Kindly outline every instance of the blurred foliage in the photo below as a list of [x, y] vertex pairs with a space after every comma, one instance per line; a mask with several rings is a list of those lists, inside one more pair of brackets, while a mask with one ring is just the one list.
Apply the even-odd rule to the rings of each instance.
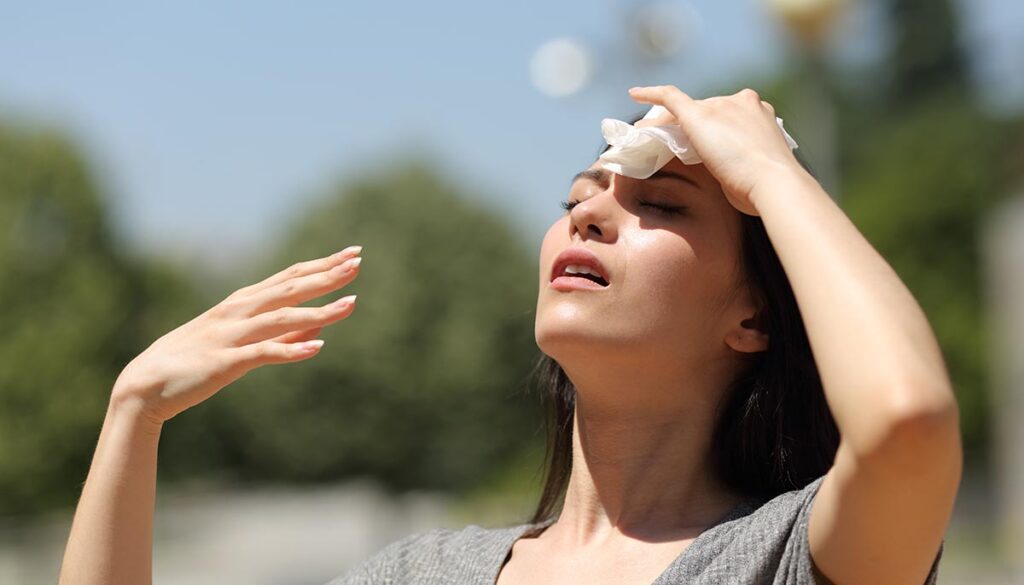
[[[503, 463], [538, 447], [539, 402], [524, 395], [536, 350], [532, 332], [537, 273], [535, 263], [507, 222], [434, 174], [426, 163], [408, 163], [383, 175], [340, 186], [297, 219], [286, 241], [269, 250], [252, 276], [232, 288], [245, 286], [300, 260], [323, 256], [356, 242], [365, 246], [360, 278], [338, 294], [360, 293], [355, 314], [320, 334], [328, 342], [319, 355], [303, 363], [258, 368], [214, 398], [170, 421], [161, 444], [161, 480], [219, 476], [247, 480], [317, 481], [369, 474], [391, 488], [469, 489], [499, 473]], [[0, 514], [17, 516], [72, 503], [85, 477], [113, 382], [123, 366], [155, 339], [220, 301], [230, 290], [210, 296], [210, 284], [156, 259], [137, 261], [123, 254], [106, 216], [107, 204], [76, 148], [55, 132], [2, 129], [0, 135], [0, 224], [3, 228], [0, 298], [6, 329], [0, 356]], [[303, 305], [326, 304], [330, 299], [316, 299]]]
[[167, 327], [180, 307], [187, 307], [188, 287], [173, 271], [153, 262], [139, 265], [120, 254], [106, 214], [106, 204], [77, 149], [57, 132], [0, 126], [0, 234], [0, 313], [5, 333], [0, 339], [0, 514], [21, 514], [71, 501], [78, 494], [90, 460], [111, 387], [122, 367], [141, 349], [142, 342]]
[[[836, 107], [839, 130], [840, 204], [856, 226], [893, 267], [921, 305], [941, 345], [959, 403], [967, 462], [972, 465], [987, 465], [990, 384], [980, 236], [984, 220], [1021, 179], [1020, 153], [1024, 143], [1024, 118], [993, 118], [971, 95], [954, 6], [947, 0], [886, 0], [895, 37], [889, 58], [866, 71], [818, 71]], [[798, 69], [766, 82], [762, 95], [774, 104], [781, 117], [793, 114], [794, 96], [807, 81], [808, 71]], [[888, 80], [880, 84], [863, 82], [880, 77]]]
[[920, 99], [927, 99], [935, 93], [955, 92], [964, 95], [969, 89], [968, 55], [963, 41], [958, 8], [969, 9], [969, 3], [955, 3], [951, 0], [882, 0], [888, 14], [893, 34], [890, 52], [884, 66], [891, 97], [889, 104], [894, 110], [913, 105]]
[[[390, 488], [469, 489], [524, 450], [534, 448], [540, 436], [534, 433], [541, 419], [538, 401], [524, 395], [537, 349], [532, 335], [538, 269], [517, 234], [495, 213], [471, 203], [472, 199], [436, 175], [425, 163], [409, 162], [380, 175], [341, 185], [297, 219], [281, 247], [268, 253], [259, 272], [233, 288], [257, 281], [297, 261], [321, 257], [357, 243], [364, 246], [360, 277], [331, 297], [359, 294], [354, 314], [320, 333], [326, 343], [320, 354], [305, 362], [255, 370], [200, 408], [187, 433], [175, 428], [162, 439], [169, 474], [185, 474], [196, 464], [196, 448], [217, 445], [216, 466], [241, 479], [321, 481], [368, 473]], [[301, 306], [319, 306], [334, 299], [318, 298]]]
[[[78, 149], [57, 132], [0, 126], [0, 306], [6, 331], [0, 343], [0, 514], [15, 515], [73, 503], [86, 474], [111, 387], [121, 368], [157, 337], [192, 318], [231, 292], [299, 261], [324, 256], [352, 244], [364, 245], [361, 277], [332, 297], [359, 293], [353, 316], [324, 330], [325, 348], [309, 361], [258, 368], [210, 400], [172, 419], [161, 441], [161, 480], [204, 478], [274, 481], [323, 481], [368, 474], [393, 489], [426, 488], [466, 491], [469, 503], [504, 497], [511, 508], [528, 507], [541, 447], [539, 400], [524, 395], [537, 351], [533, 337], [537, 269], [535, 258], [500, 215], [433, 172], [428, 161], [398, 161], [388, 170], [340, 182], [295, 219], [282, 242], [269, 242], [257, 266], [221, 291], [191, 272], [158, 259], [127, 256], [107, 217], [107, 202]], [[890, 58], [866, 71], [824, 71], [838, 109], [841, 203], [852, 220], [902, 277], [924, 309], [940, 341], [959, 398], [968, 462], [984, 461], [988, 422], [987, 334], [984, 327], [979, 250], [980, 222], [1019, 179], [1024, 147], [1024, 119], [993, 119], [971, 98], [954, 6], [946, 0], [887, 0], [894, 36]], [[755, 85], [785, 119], [808, 72], [795, 70]], [[321, 297], [303, 305], [316, 306], [332, 300]]]
[[1021, 137], [1012, 124], [989, 118], [971, 104], [938, 95], [902, 117], [879, 118], [882, 124], [853, 156], [859, 161], [846, 170], [843, 194], [844, 208], [853, 221], [906, 282], [927, 315], [941, 345], [961, 408], [961, 425], [969, 457], [976, 462], [985, 459], [989, 413], [988, 338], [985, 322], [980, 232], [984, 219], [997, 202], [1008, 195], [1006, 148]]

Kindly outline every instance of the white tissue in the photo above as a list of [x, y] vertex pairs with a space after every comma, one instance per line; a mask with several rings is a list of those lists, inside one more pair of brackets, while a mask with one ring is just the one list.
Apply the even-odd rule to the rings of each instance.
[[[602, 120], [601, 129], [606, 141], [611, 147], [599, 156], [602, 168], [632, 178], [645, 179], [654, 174], [674, 157], [680, 158], [684, 164], [696, 164], [702, 162], [678, 124], [637, 128], [633, 125], [620, 120], [606, 118]], [[668, 112], [663, 106], [654, 105], [642, 119], [656, 118]], [[797, 148], [797, 144], [784, 128], [782, 118], [776, 117], [778, 125], [791, 149]]]

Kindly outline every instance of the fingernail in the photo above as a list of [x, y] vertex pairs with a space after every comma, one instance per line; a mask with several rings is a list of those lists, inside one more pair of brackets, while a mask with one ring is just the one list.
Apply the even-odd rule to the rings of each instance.
[[355, 302], [357, 295], [349, 295], [339, 299], [334, 302], [335, 305], [340, 306], [351, 304]]
[[325, 340], [319, 339], [302, 342], [300, 345], [300, 349], [305, 350], [314, 350], [318, 349], [323, 346]]
[[337, 260], [347, 255], [356, 255], [360, 254], [363, 248], [360, 244], [355, 246], [350, 246], [333, 255]]

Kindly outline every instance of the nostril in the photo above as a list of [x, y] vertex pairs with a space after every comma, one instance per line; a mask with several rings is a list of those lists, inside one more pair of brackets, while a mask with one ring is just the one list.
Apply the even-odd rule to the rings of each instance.
[[603, 235], [600, 229], [600, 228], [593, 224], [588, 224], [588, 229], [593, 232], [597, 235]]

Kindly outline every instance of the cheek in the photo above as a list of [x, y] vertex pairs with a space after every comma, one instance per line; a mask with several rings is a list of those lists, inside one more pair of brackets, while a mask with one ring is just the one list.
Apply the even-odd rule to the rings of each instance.
[[708, 258], [699, 255], [686, 238], [680, 235], [656, 230], [644, 230], [630, 236], [629, 257], [626, 262], [626, 277], [623, 281], [622, 298], [635, 327], [641, 327], [650, 338], [673, 347], [682, 347], [694, 340], [704, 338], [709, 318], [713, 320], [711, 307], [717, 286], [717, 279]]
[[642, 230], [628, 234], [629, 245], [624, 248], [630, 252], [625, 262], [626, 272], [623, 282], [631, 291], [661, 298], [679, 299], [681, 295], [685, 296], [688, 289], [692, 289], [697, 278], [695, 273], [698, 268], [693, 250], [684, 238], [652, 230]]

